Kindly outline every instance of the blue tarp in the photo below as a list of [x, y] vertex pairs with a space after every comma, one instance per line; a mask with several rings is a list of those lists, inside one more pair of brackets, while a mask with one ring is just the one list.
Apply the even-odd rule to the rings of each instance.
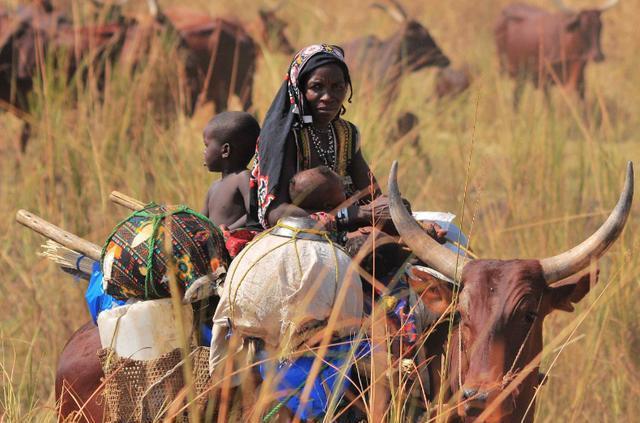
[[[314, 381], [310, 395], [305, 407], [300, 413], [300, 417], [305, 420], [324, 415], [327, 411], [332, 397], [343, 395], [349, 383], [348, 378], [339, 378], [339, 373], [343, 370], [345, 365], [370, 354], [370, 346], [368, 342], [363, 342], [353, 351], [354, 344], [350, 339], [337, 345], [330, 346], [323, 362], [320, 373]], [[297, 359], [292, 362], [288, 362], [278, 365], [276, 378], [280, 380], [277, 387], [278, 392], [284, 393], [278, 400], [286, 401], [285, 405], [295, 414], [300, 407], [300, 401], [303, 388], [306, 382], [315, 358], [314, 356], [305, 356]], [[269, 363], [263, 362], [259, 365], [259, 371], [264, 380], [270, 368]], [[350, 376], [350, 370], [347, 370], [346, 376]]]
[[102, 281], [103, 279], [103, 274], [100, 269], [100, 262], [95, 262], [93, 265], [91, 277], [85, 294], [85, 298], [91, 315], [94, 322], [97, 324], [97, 318], [100, 312], [110, 309], [117, 306], [125, 304], [125, 301], [119, 300], [104, 292]]

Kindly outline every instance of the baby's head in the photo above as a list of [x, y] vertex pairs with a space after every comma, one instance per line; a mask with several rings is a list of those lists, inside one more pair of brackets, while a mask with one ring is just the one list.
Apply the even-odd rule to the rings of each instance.
[[223, 170], [244, 170], [255, 153], [256, 144], [260, 131], [260, 125], [250, 113], [229, 111], [218, 114], [208, 122], [203, 132], [203, 140], [205, 145], [204, 158], [205, 165], [211, 172], [219, 172]]
[[315, 211], [329, 211], [337, 207], [346, 200], [342, 178], [326, 166], [320, 166], [312, 169], [299, 172], [290, 179], [289, 192], [292, 203], [306, 210]]

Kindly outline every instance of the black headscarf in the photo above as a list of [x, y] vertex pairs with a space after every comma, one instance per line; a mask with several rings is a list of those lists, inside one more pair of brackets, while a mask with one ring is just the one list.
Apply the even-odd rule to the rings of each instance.
[[337, 64], [343, 70], [346, 83], [351, 86], [350, 75], [344, 59], [344, 53], [340, 47], [323, 44], [316, 44], [304, 48], [297, 53], [290, 66], [284, 81], [277, 93], [268, 111], [263, 124], [257, 146], [257, 152], [250, 183], [251, 192], [250, 207], [250, 221], [259, 222], [265, 229], [269, 226], [266, 218], [268, 208], [275, 197], [275, 193], [280, 181], [286, 148], [286, 142], [293, 127], [312, 123], [312, 117], [305, 103], [302, 85], [313, 71], [322, 66], [330, 64]]

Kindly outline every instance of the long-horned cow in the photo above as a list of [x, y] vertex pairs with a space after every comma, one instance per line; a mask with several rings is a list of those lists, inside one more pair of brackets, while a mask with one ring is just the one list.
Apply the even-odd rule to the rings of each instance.
[[584, 98], [585, 88], [585, 67], [589, 61], [600, 62], [604, 60], [600, 40], [602, 28], [601, 13], [616, 4], [618, 0], [610, 0], [601, 7], [578, 10], [569, 9], [559, 0], [555, 0], [561, 11], [552, 13], [531, 5], [521, 4], [508, 5], [503, 9], [494, 29], [495, 40], [501, 68], [513, 78], [517, 78], [514, 94], [514, 107], [518, 105], [525, 78], [531, 78], [536, 86], [544, 88], [546, 93], [550, 84], [560, 84], [579, 94], [580, 98]]
[[381, 40], [377, 37], [372, 35], [344, 43], [345, 58], [353, 74], [362, 76], [363, 82], [367, 82], [378, 89], [384, 88], [383, 94], [392, 94], [403, 74], [417, 71], [429, 66], [446, 67], [451, 62], [436, 43], [429, 32], [420, 22], [409, 18], [407, 13], [396, 0], [392, 0], [393, 9], [378, 4], [374, 6], [382, 8], [398, 21], [400, 25], [398, 29], [387, 38]]
[[572, 303], [576, 303], [589, 292], [591, 276], [578, 274], [601, 257], [621, 233], [629, 215], [633, 196], [633, 166], [629, 161], [623, 191], [615, 207], [601, 227], [582, 243], [558, 255], [538, 260], [488, 260], [482, 259], [472, 260], [457, 255], [427, 236], [403, 205], [397, 183], [397, 162], [393, 165], [389, 179], [390, 210], [392, 218], [402, 238], [418, 258], [443, 274], [461, 283], [456, 310], [459, 315], [459, 323], [454, 331], [450, 345], [452, 352], [450, 369], [451, 391], [460, 395], [458, 414], [467, 420], [513, 422], [532, 422], [535, 405], [535, 390], [539, 383], [538, 371], [542, 346], [542, 326], [544, 318], [556, 309], [573, 311]]

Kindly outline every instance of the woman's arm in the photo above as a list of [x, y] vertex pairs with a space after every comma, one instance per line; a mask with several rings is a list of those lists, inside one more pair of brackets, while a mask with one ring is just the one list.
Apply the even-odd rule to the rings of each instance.
[[267, 212], [267, 220], [270, 226], [275, 225], [280, 218], [288, 216], [309, 216], [308, 212], [292, 204], [289, 194], [289, 182], [296, 172], [297, 168], [297, 155], [295, 142], [291, 136], [287, 140], [282, 170], [280, 177], [279, 185], [276, 189], [275, 196]]
[[[372, 200], [382, 194], [375, 177], [370, 170], [370, 169], [362, 154], [362, 150], [358, 149], [353, 157], [351, 165], [351, 177], [355, 190], [359, 192], [363, 191], [367, 193], [369, 200]], [[373, 182], [373, 195], [371, 195], [371, 185]]]
[[362, 226], [373, 225], [373, 218], [375, 215], [375, 221], [383, 224], [390, 219], [387, 197], [381, 195], [382, 193], [375, 177], [372, 173], [362, 154], [362, 150], [357, 149], [352, 160], [350, 176], [352, 180], [353, 186], [356, 191], [355, 196], [365, 200], [366, 205], [362, 205], [354, 204], [348, 207], [348, 218], [347, 229], [355, 229]]

